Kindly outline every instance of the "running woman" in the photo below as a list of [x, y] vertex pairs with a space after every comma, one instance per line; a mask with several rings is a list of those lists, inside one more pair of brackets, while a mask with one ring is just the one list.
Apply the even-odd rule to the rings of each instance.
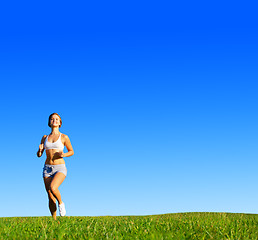
[[[45, 148], [46, 152], [46, 159], [45, 164], [43, 170], [43, 177], [46, 190], [48, 194], [49, 202], [49, 208], [52, 216], [56, 221], [56, 213], [57, 209], [56, 204], [56, 200], [58, 201], [60, 217], [66, 215], [65, 205], [61, 198], [61, 195], [58, 188], [65, 179], [67, 174], [67, 170], [65, 164], [64, 157], [68, 157], [73, 155], [74, 153], [69, 137], [67, 135], [60, 133], [59, 128], [61, 127], [62, 123], [61, 117], [56, 113], [53, 113], [49, 116], [48, 125], [51, 129], [51, 134], [43, 136], [37, 154], [38, 157], [41, 157]], [[65, 153], [63, 152], [64, 146], [67, 148], [68, 152]]]

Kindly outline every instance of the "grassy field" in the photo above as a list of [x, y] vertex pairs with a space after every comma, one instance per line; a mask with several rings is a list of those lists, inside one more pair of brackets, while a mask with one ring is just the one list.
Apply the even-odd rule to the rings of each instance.
[[199, 239], [258, 239], [258, 215], [246, 214], [224, 213], [179, 213], [175, 214], [154, 215], [146, 216], [125, 216], [85, 217], [59, 217], [56, 222], [50, 217], [24, 217], [0, 218], [0, 239]]

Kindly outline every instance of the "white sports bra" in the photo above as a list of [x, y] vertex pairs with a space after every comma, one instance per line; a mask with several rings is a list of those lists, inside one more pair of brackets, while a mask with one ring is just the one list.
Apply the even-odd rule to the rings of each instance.
[[48, 139], [48, 135], [46, 138], [44, 143], [44, 147], [46, 150], [53, 149], [58, 149], [63, 150], [64, 148], [64, 146], [61, 140], [61, 134], [62, 136], [61, 132], [60, 135], [57, 141], [52, 143], [53, 142], [49, 142]]

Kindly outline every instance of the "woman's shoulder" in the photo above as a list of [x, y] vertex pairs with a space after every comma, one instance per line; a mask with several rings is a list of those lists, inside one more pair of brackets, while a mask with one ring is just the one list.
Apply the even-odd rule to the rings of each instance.
[[45, 143], [44, 142], [48, 135], [43, 135], [42, 140], [41, 138], [41, 143]]
[[64, 144], [70, 141], [68, 135], [62, 133], [61, 136], [61, 140], [63, 143]]
[[61, 138], [63, 139], [67, 139], [68, 137], [69, 136], [63, 133], [61, 133]]

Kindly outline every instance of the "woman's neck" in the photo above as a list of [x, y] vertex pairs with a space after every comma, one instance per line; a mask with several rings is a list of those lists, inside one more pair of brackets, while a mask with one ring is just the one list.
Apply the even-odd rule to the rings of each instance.
[[52, 128], [51, 134], [55, 134], [54, 135], [61, 133], [59, 131], [59, 128]]

